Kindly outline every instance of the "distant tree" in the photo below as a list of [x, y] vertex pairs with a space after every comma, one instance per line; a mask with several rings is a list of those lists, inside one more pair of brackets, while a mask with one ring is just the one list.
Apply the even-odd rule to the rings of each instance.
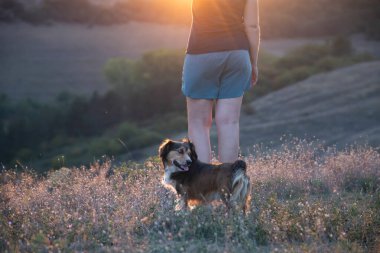
[[13, 0], [0, 0], [0, 22], [10, 22], [15, 20], [25, 15], [26, 12], [23, 5], [17, 1]]
[[124, 58], [114, 58], [109, 60], [104, 67], [103, 71], [109, 83], [113, 89], [122, 90], [129, 90], [133, 89], [133, 84], [135, 81], [135, 76], [137, 64], [132, 60]]
[[[264, 38], [335, 35], [341, 33], [350, 33], [364, 32], [372, 38], [379, 39], [380, 33], [378, 27], [380, 20], [380, 0], [374, 0], [266, 0], [260, 2], [260, 9], [262, 33]], [[121, 0], [111, 5], [98, 5], [89, 0], [43, 0], [39, 6], [34, 8], [26, 8], [16, 0], [0, 0], [0, 22], [11, 22], [17, 19], [33, 23], [37, 23], [53, 21], [73, 23], [81, 23], [89, 25], [104, 25], [129, 22], [129, 20], [159, 23], [180, 24], [191, 24], [191, 0]]]

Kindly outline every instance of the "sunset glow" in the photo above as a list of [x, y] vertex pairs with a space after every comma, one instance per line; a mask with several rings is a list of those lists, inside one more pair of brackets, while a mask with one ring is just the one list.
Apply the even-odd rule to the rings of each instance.
[[380, 252], [380, 0], [0, 0], [0, 252], [216, 252], [333, 252]]

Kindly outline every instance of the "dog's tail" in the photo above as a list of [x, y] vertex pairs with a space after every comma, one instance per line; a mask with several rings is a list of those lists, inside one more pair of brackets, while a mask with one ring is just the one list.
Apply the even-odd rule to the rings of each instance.
[[232, 165], [233, 171], [235, 172], [239, 170], [241, 170], [245, 172], [246, 172], [246, 170], [247, 166], [245, 161], [241, 160], [236, 160]]
[[248, 207], [249, 203], [250, 187], [250, 179], [246, 174], [247, 166], [244, 160], [238, 160], [233, 164], [232, 189], [230, 199], [231, 203], [238, 203], [242, 206], [244, 213]]

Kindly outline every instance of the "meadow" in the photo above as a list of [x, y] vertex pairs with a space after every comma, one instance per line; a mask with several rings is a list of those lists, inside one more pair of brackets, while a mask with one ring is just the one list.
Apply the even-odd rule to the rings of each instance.
[[[148, 155], [142, 153], [135, 155], [140, 150], [155, 144], [169, 134], [175, 134], [186, 130], [185, 100], [180, 88], [184, 54], [182, 50], [161, 49], [146, 52], [138, 59], [126, 57], [116, 57], [109, 59], [103, 67], [103, 74], [109, 85], [108, 91], [103, 94], [95, 92], [89, 97], [81, 96], [77, 94], [63, 93], [56, 97], [55, 102], [47, 104], [32, 99], [16, 101], [5, 94], [0, 96], [0, 122], [4, 131], [0, 131], [0, 139], [4, 144], [0, 149], [0, 161], [6, 166], [17, 168], [33, 167], [40, 172], [59, 167], [86, 164], [97, 159], [103, 155], [114, 156], [129, 154], [128, 159], [145, 159]], [[248, 104], [255, 99], [298, 82], [316, 74], [355, 64], [375, 60], [372, 56], [356, 50], [348, 38], [339, 36], [329, 39], [323, 44], [311, 44], [296, 48], [281, 57], [275, 57], [263, 51], [260, 56], [260, 79], [258, 85], [244, 96], [244, 111], [250, 111]], [[155, 99], [147, 99], [147, 94], [156, 94]], [[44, 74], [51, 75], [52, 71], [45, 71]], [[36, 88], [35, 93], [44, 94]], [[55, 85], [51, 85], [51, 89], [57, 89]]]
[[281, 149], [275, 150], [255, 146], [251, 154], [242, 157], [248, 164], [248, 173], [252, 182], [252, 198], [248, 214], [244, 216], [240, 213], [227, 213], [224, 206], [217, 202], [211, 207], [197, 207], [188, 212], [174, 211], [175, 197], [160, 183], [163, 172], [162, 165], [157, 156], [150, 157], [143, 163], [130, 163], [115, 167], [110, 159], [92, 164], [89, 168], [63, 168], [50, 172], [45, 176], [38, 176], [30, 172], [3, 171], [0, 175], [0, 252], [74, 252], [78, 251], [97, 252], [378, 252], [380, 248], [380, 155], [378, 150], [364, 146], [348, 147], [342, 151], [331, 148], [324, 148], [317, 143], [295, 139], [282, 145]]
[[[180, 91], [182, 65], [190, 24], [190, 0], [128, 0], [105, 5], [95, 5], [89, 0], [42, 0], [33, 8], [28, 8], [29, 0], [0, 0], [0, 166], [0, 252], [380, 252], [380, 150], [379, 69], [380, 45], [379, 20], [380, 6], [377, 0], [308, 0], [261, 0], [262, 48], [259, 61], [260, 83], [244, 97], [240, 145], [248, 150], [239, 156], [247, 162], [252, 185], [252, 198], [247, 215], [229, 212], [218, 202], [211, 206], [196, 207], [191, 211], [175, 211], [176, 196], [161, 184], [163, 169], [157, 155], [158, 143], [165, 137], [186, 132], [185, 100]], [[349, 146], [364, 137], [366, 142]], [[154, 94], [156, 99], [147, 99], [146, 94]], [[127, 160], [143, 158], [141, 162]], [[215, 130], [210, 137], [215, 140]]]

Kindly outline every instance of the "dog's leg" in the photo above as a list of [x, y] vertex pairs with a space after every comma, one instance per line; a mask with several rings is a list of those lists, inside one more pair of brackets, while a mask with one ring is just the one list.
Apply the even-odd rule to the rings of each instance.
[[245, 216], [248, 209], [249, 211], [249, 207], [251, 198], [250, 194], [251, 196], [251, 185], [249, 177], [247, 175], [247, 182], [246, 186], [247, 188], [245, 197], [243, 198], [244, 200], [243, 204], [242, 202], [243, 208], [243, 212]]
[[220, 194], [221, 199], [226, 206], [228, 213], [232, 207], [230, 200], [231, 195], [228, 190], [224, 189], [222, 189], [219, 194]]
[[182, 210], [184, 211], [188, 209], [188, 196], [186, 191], [183, 186], [184, 185], [178, 184], [176, 184], [175, 188], [179, 197], [179, 202], [176, 206], [176, 210]]
[[180, 210], [184, 211], [188, 210], [188, 199], [187, 194], [181, 194], [179, 200], [179, 202], [176, 207], [176, 210]]

